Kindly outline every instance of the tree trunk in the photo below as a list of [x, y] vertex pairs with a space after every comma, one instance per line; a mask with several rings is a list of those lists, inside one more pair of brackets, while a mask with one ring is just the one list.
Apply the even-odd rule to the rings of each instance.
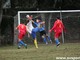
[[2, 15], [3, 11], [2, 10], [2, 0], [0, 0], [0, 36], [1, 34], [1, 27]]
[[2, 41], [1, 36], [1, 26], [2, 16], [3, 12], [2, 7], [2, 0], [0, 0], [0, 46], [1, 44], [1, 39]]

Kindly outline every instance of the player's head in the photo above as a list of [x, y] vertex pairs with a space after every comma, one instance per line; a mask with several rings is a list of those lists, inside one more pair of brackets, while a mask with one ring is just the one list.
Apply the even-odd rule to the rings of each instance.
[[40, 16], [36, 19], [36, 22], [41, 22], [41, 20], [42, 20]]
[[36, 22], [40, 22], [42, 20], [36, 19]]
[[58, 19], [60, 19], [60, 17], [55, 18]]
[[23, 21], [19, 23], [22, 24], [26, 25], [27, 24], [26, 21]]
[[31, 15], [26, 15], [26, 17], [28, 20], [32, 20], [32, 15], [30, 16]]

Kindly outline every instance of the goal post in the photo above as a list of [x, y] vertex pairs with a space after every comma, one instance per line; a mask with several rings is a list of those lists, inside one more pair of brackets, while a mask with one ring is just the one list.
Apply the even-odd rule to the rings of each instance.
[[[18, 24], [20, 24], [21, 21], [21, 19], [26, 19], [26, 17], [23, 16], [26, 16], [27, 14], [33, 15], [33, 17], [37, 16], [38, 14], [44, 14], [45, 18], [42, 17], [42, 19], [45, 19], [46, 22], [46, 24], [48, 27], [46, 27], [47, 32], [49, 30], [49, 28], [51, 28], [52, 25], [53, 25], [53, 23], [55, 20], [56, 17], [60, 17], [61, 19], [63, 21], [66, 17], [71, 17], [71, 16], [74, 16], [74, 15], [77, 16], [77, 14], [78, 14], [78, 16], [80, 16], [78, 13], [80, 13], [80, 10], [56, 10], [56, 11], [18, 11]], [[64, 33], [62, 33], [62, 41], [64, 43], [65, 41], [64, 41]], [[47, 21], [47, 20], [50, 20], [50, 21]], [[51, 17], [50, 15], [52, 15]], [[75, 13], [77, 13], [75, 14]], [[52, 24], [52, 25], [51, 25]]]

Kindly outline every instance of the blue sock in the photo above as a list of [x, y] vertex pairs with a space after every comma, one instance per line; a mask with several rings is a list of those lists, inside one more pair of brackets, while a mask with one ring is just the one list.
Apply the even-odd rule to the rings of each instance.
[[20, 42], [19, 40], [20, 44], [21, 44], [25, 46], [27, 45], [21, 40]]
[[18, 47], [21, 47], [22, 44], [19, 42], [18, 43]]
[[55, 41], [57, 46], [59, 42], [59, 41], [57, 38]]
[[48, 36], [48, 40], [51, 40], [50, 36]]
[[46, 43], [47, 42], [46, 38], [43, 38], [44, 42]]

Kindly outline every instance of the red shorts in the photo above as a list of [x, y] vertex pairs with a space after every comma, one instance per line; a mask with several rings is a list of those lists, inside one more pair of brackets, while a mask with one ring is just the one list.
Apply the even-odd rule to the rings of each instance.
[[59, 38], [62, 33], [60, 32], [56, 33], [55, 33], [54, 37], [57, 38]]
[[22, 39], [25, 35], [25, 33], [19, 33], [18, 38], [19, 39], [21, 39], [22, 41]]

